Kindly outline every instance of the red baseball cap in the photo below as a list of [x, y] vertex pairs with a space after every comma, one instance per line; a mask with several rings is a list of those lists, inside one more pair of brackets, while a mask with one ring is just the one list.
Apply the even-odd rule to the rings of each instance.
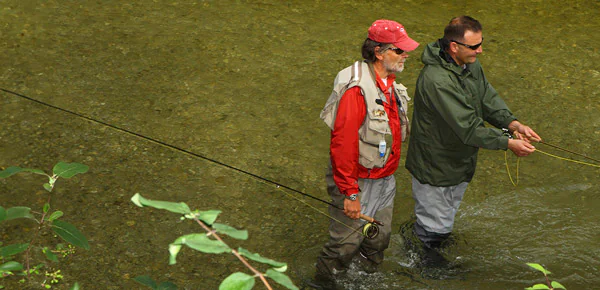
[[383, 20], [377, 20], [372, 24], [368, 30], [368, 38], [374, 41], [382, 43], [389, 43], [405, 51], [411, 51], [415, 49], [419, 46], [419, 43], [410, 38], [407, 33], [403, 26], [399, 23], [391, 20]]

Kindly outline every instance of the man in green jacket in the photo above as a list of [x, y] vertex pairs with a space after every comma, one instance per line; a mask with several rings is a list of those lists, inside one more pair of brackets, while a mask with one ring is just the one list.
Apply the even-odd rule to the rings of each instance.
[[[424, 244], [426, 249], [436, 249], [451, 234], [455, 216], [467, 186], [474, 175], [479, 148], [498, 150], [510, 149], [518, 156], [526, 156], [534, 152], [535, 148], [529, 141], [541, 141], [540, 137], [529, 127], [519, 122], [486, 78], [477, 57], [482, 51], [483, 36], [481, 23], [467, 15], [453, 18], [445, 29], [443, 38], [427, 46], [422, 55], [424, 66], [417, 80], [410, 140], [407, 156], [406, 167], [412, 175], [412, 188], [415, 205], [416, 220], [413, 231]], [[484, 120], [485, 121], [497, 128], [485, 127]], [[507, 129], [510, 134], [503, 134], [502, 128]]]

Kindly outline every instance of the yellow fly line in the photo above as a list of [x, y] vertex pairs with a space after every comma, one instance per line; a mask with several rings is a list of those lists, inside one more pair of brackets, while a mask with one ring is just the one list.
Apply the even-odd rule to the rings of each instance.
[[520, 159], [521, 158], [517, 157], [516, 178], [516, 182], [514, 181], [510, 172], [510, 169], [508, 164], [508, 160], [507, 151], [504, 152], [504, 153], [506, 169], [507, 169], [508, 176], [513, 186], [517, 186], [519, 181], [518, 176], [519, 178], [519, 167]]
[[[562, 160], [580, 164], [595, 167], [600, 169], [600, 165], [590, 163], [576, 160], [564, 157], [559, 156], [537, 149], [536, 148], [535, 152], [539, 152], [548, 156]], [[520, 159], [521, 158], [517, 157], [517, 163], [515, 176], [516, 182], [513, 180], [508, 163], [508, 160], [507, 151], [505, 151], [505, 163], [507, 170], [508, 175], [511, 182], [514, 186], [517, 186], [519, 182], [519, 167]]]
[[539, 152], [549, 156], [563, 160], [572, 162], [589, 166], [600, 168], [600, 165], [590, 163], [576, 160], [555, 155], [536, 149], [536, 152]]

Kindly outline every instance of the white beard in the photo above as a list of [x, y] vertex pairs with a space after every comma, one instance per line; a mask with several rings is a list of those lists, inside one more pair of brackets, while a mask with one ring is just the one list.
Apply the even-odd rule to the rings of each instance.
[[392, 73], [399, 73], [403, 71], [404, 67], [404, 62], [398, 63], [392, 63], [385, 61], [383, 63], [384, 68], [389, 72]]

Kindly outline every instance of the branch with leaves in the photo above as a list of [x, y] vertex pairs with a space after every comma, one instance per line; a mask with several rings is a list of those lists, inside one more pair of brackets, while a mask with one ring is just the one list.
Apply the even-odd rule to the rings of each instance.
[[[23, 271], [25, 276], [29, 279], [31, 273], [37, 270], [39, 266], [31, 268], [31, 252], [36, 246], [37, 240], [45, 226], [49, 224], [54, 233], [70, 244], [88, 250], [89, 246], [87, 239], [76, 227], [69, 223], [58, 219], [63, 216], [63, 212], [58, 210], [51, 212], [52, 191], [56, 183], [59, 178], [70, 178], [78, 174], [84, 173], [88, 171], [89, 167], [84, 164], [59, 162], [53, 167], [52, 174], [47, 174], [43, 170], [17, 167], [18, 166], [11, 166], [0, 172], [0, 178], [7, 178], [18, 173], [27, 172], [47, 176], [48, 182], [43, 184], [43, 188], [49, 193], [40, 213], [32, 211], [30, 207], [18, 206], [6, 209], [0, 205], [0, 222], [5, 221], [22, 218], [33, 220], [38, 224], [29, 243], [7, 245], [0, 248], [0, 262], [5, 262], [0, 265], [0, 277], [5, 277], [14, 274], [15, 271]], [[41, 247], [43, 253], [48, 260], [57, 262], [58, 258], [54, 252], [47, 247]], [[25, 251], [25, 266], [18, 262], [12, 260], [13, 256]]]
[[551, 290], [558, 289], [567, 289], [557, 281], [551, 281], [548, 276], [551, 272], [547, 270], [542, 266], [540, 264], [532, 263], [526, 263], [528, 266], [543, 273], [546, 279], [546, 284], [537, 284], [531, 287], [525, 288], [527, 290], [534, 290], [547, 289]]
[[[216, 210], [202, 211], [196, 210], [192, 211], [187, 204], [180, 202], [171, 202], [146, 199], [137, 192], [131, 199], [133, 203], [140, 207], [151, 207], [165, 210], [183, 215], [182, 219], [189, 219], [195, 221], [204, 229], [206, 233], [195, 233], [181, 236], [169, 245], [170, 258], [169, 263], [171, 265], [175, 264], [177, 256], [184, 245], [190, 248], [204, 253], [215, 254], [231, 253], [252, 272], [252, 275], [240, 272], [233, 273], [222, 281], [219, 288], [224, 290], [243, 289], [251, 289], [255, 284], [255, 279], [257, 276], [268, 289], [272, 289], [267, 277], [289, 289], [298, 289], [284, 272], [287, 270], [287, 264], [269, 259], [240, 247], [236, 250], [225, 243], [219, 234], [223, 234], [235, 239], [244, 240], [248, 239], [248, 233], [244, 230], [239, 230], [227, 225], [215, 222], [221, 211]], [[248, 260], [265, 264], [271, 267], [267, 271], [263, 273], [250, 264]], [[149, 283], [144, 283], [138, 279], [135, 280], [150, 287], [152, 287]], [[147, 280], [147, 277], [142, 277]]]

